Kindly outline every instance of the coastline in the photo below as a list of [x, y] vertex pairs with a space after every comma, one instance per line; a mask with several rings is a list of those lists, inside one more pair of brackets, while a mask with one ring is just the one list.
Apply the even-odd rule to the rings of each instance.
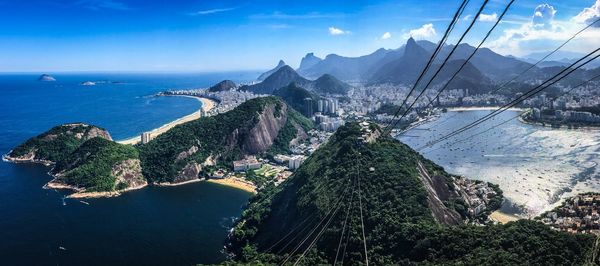
[[[453, 107], [447, 108], [448, 112], [453, 112], [472, 111], [493, 110], [496, 110], [500, 108], [500, 106], [491, 106], [487, 107]], [[516, 111], [523, 111], [526, 109], [513, 107], [512, 108], [508, 108], [507, 110]]]
[[67, 195], [66, 198], [78, 199], [91, 198], [104, 198], [120, 196], [122, 193], [135, 190], [141, 189], [147, 187], [149, 183], [145, 183], [139, 186], [133, 187], [129, 187], [125, 189], [114, 191], [89, 191], [69, 185], [58, 182], [54, 182], [57, 180], [55, 176], [48, 173], [55, 178], [50, 181], [43, 186], [44, 189], [48, 189], [69, 190], [74, 191], [74, 193]]
[[600, 126], [579, 126], [576, 128], [569, 128], [568, 125], [560, 124], [560, 127], [553, 127], [552, 124], [533, 121], [530, 121], [525, 119], [521, 116], [519, 116], [518, 120], [522, 123], [524, 124], [537, 126], [556, 129], [568, 130], [572, 130], [593, 131], [600, 131]]
[[[199, 101], [203, 104], [198, 111], [192, 113], [165, 124], [157, 128], [147, 131], [154, 138], [166, 132], [176, 126], [185, 123], [198, 119], [201, 117], [202, 112], [207, 112], [211, 110], [216, 106], [216, 102], [212, 100], [207, 98], [185, 95], [164, 95], [167, 96], [171, 96], [192, 98]], [[131, 137], [123, 140], [115, 141], [121, 144], [135, 145], [141, 142], [141, 138], [138, 134], [138, 136]]]
[[217, 184], [234, 188], [242, 190], [253, 194], [257, 194], [257, 190], [256, 186], [252, 185], [249, 184], [249, 181], [239, 179], [235, 177], [229, 177], [231, 178], [219, 179], [211, 179], [205, 180], [208, 182]]

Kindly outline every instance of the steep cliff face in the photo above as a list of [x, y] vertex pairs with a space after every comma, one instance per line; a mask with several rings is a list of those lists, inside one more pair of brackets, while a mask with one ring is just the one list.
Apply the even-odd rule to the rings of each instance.
[[[231, 167], [231, 161], [239, 159], [247, 155], [254, 155], [261, 154], [269, 150], [276, 142], [288, 124], [292, 127], [296, 124], [300, 125], [307, 122], [300, 120], [301, 115], [290, 108], [281, 99], [273, 97], [251, 99], [231, 111], [216, 116], [206, 117], [178, 126], [147, 144], [140, 146], [140, 150], [144, 175], [152, 181], [160, 183], [169, 182], [173, 183], [188, 181], [202, 177], [203, 168], [209, 165], [219, 164], [225, 167]], [[288, 142], [296, 136], [296, 132], [293, 132], [293, 136], [286, 141]]]
[[270, 148], [278, 134], [285, 124], [288, 118], [287, 107], [285, 104], [281, 105], [280, 110], [276, 110], [277, 108], [275, 104], [267, 105], [261, 114], [258, 115], [258, 122], [251, 128], [247, 138], [243, 140], [242, 147], [243, 153], [250, 154], [255, 154], [266, 151]]
[[439, 223], [450, 225], [457, 225], [463, 223], [461, 216], [457, 211], [446, 206], [443, 201], [449, 201], [452, 197], [456, 197], [460, 196], [451, 191], [446, 183], [445, 177], [437, 175], [431, 176], [428, 171], [421, 162], [418, 162], [417, 169], [419, 173], [419, 177], [427, 192], [427, 197], [428, 205], [435, 220]]

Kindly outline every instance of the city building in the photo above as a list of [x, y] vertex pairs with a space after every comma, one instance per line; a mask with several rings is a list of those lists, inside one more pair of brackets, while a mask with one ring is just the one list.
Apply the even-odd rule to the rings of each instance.
[[253, 155], [242, 160], [234, 161], [233, 163], [234, 171], [237, 172], [245, 172], [245, 171], [257, 169], [261, 168], [262, 164], [262, 163], [257, 160]]
[[302, 163], [306, 158], [305, 156], [299, 155], [294, 155], [289, 158], [288, 168], [291, 170], [294, 170], [299, 168]]

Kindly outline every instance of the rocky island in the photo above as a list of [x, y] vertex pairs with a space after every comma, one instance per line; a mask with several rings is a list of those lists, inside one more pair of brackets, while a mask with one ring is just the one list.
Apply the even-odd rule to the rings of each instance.
[[57, 80], [53, 77], [47, 74], [45, 74], [41, 75], [38, 79], [38, 81], [49, 82], [55, 81]]

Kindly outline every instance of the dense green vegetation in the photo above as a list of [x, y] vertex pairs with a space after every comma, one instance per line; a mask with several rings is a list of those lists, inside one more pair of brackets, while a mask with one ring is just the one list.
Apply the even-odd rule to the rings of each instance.
[[314, 123], [309, 119], [303, 116], [295, 110], [291, 109], [288, 112], [288, 116], [289, 118], [283, 128], [279, 132], [271, 147], [266, 154], [269, 158], [277, 154], [290, 154], [290, 143], [297, 135], [298, 131], [295, 125], [296, 125], [303, 129], [305, 132], [309, 130], [314, 128]]
[[[268, 187], [261, 191], [251, 200], [232, 234], [229, 249], [235, 254], [237, 262], [253, 264], [262, 263], [280, 263], [323, 218], [333, 217], [330, 224], [302, 261], [304, 265], [331, 264], [334, 260], [347, 211], [350, 210], [344, 241], [344, 264], [355, 265], [364, 263], [363, 242], [357, 200], [357, 183], [360, 179], [365, 232], [370, 264], [374, 265], [413, 264], [440, 265], [582, 265], [592, 246], [593, 238], [585, 235], [574, 235], [557, 232], [542, 224], [532, 221], [520, 221], [504, 225], [484, 226], [446, 226], [436, 223], [427, 202], [427, 193], [418, 177], [417, 162], [421, 161], [430, 173], [447, 175], [442, 168], [427, 160], [407, 146], [391, 138], [381, 138], [370, 145], [357, 142], [361, 129], [355, 124], [350, 124], [339, 129], [329, 142], [317, 151], [281, 187]], [[297, 258], [314, 238], [309, 238], [292, 257], [292, 263]], [[339, 207], [335, 216], [327, 216]]]
[[76, 150], [86, 139], [76, 137], [77, 133], [85, 137], [89, 131], [97, 127], [78, 124], [74, 124], [72, 125], [62, 125], [54, 127], [48, 131], [35, 137], [28, 139], [27, 141], [13, 149], [9, 156], [16, 157], [24, 156], [32, 151], [35, 151], [35, 159], [40, 160], [46, 160], [56, 162], [63, 160], [65, 156]]
[[[145, 177], [152, 181], [159, 182], [172, 182], [179, 172], [190, 162], [194, 161], [198, 163], [204, 162], [210, 155], [214, 155], [221, 167], [231, 167], [231, 162], [241, 158], [245, 153], [244, 142], [248, 137], [253, 126], [258, 122], [259, 116], [267, 105], [275, 105], [275, 117], [280, 117], [284, 102], [275, 97], [264, 97], [249, 100], [232, 110], [215, 116], [206, 117], [177, 126], [148, 143], [139, 146], [140, 156]], [[279, 132], [276, 142], [276, 149], [286, 149], [285, 140], [290, 139], [293, 127], [286, 125], [283, 130]], [[307, 123], [305, 118], [288, 108], [288, 122], [303, 125]], [[176, 158], [183, 152], [187, 151], [194, 146], [199, 150], [186, 158]]]
[[72, 153], [68, 154], [64, 159], [58, 162], [53, 170], [56, 173], [65, 171], [65, 175], [59, 179], [69, 185], [86, 188], [86, 191], [111, 191], [125, 188], [127, 184], [116, 184], [116, 179], [111, 173], [113, 166], [128, 159], [139, 159], [138, 150], [131, 146], [119, 144], [102, 138], [96, 137], [85, 142], [76, 150]]
[[36, 160], [46, 160], [55, 163], [51, 173], [58, 176], [56, 181], [83, 189], [87, 191], [112, 191], [126, 188], [128, 184], [116, 184], [116, 177], [111, 174], [112, 168], [117, 164], [128, 159], [139, 159], [138, 150], [128, 145], [122, 145], [107, 139], [109, 134], [103, 129], [94, 126], [82, 124], [67, 124], [65, 125], [57, 126], [42, 134], [28, 140], [14, 149], [10, 155], [14, 157], [22, 156], [34, 151]]
[[333, 76], [328, 74], [324, 74], [313, 82], [314, 89], [317, 93], [324, 94], [334, 94], [345, 95], [351, 88], [351, 86], [339, 80]]
[[[302, 113], [303, 115], [308, 116], [313, 115], [308, 113], [309, 108], [313, 111], [317, 109], [317, 104], [320, 97], [299, 86], [297, 83], [290, 83], [289, 85], [278, 89], [273, 92], [273, 95], [277, 96], [281, 98], [290, 106], [294, 109]], [[309, 103], [304, 99], [312, 99]]]

